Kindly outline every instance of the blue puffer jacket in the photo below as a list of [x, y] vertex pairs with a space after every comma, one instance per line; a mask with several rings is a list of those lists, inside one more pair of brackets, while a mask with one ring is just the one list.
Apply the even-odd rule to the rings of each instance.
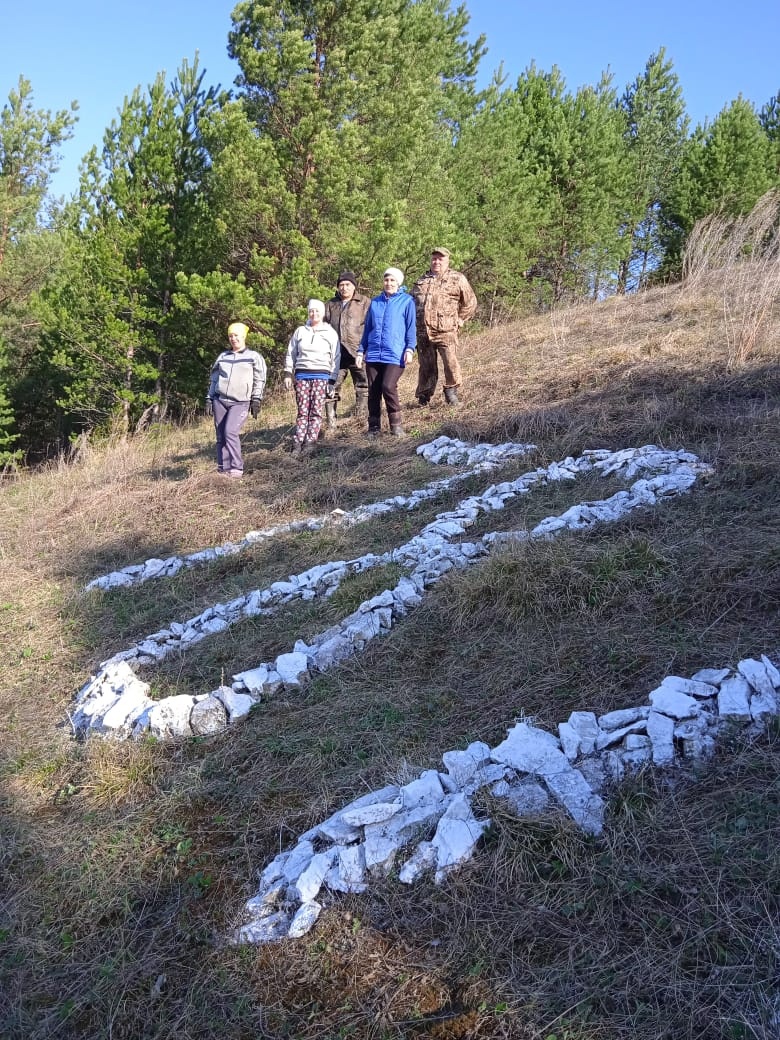
[[413, 298], [403, 289], [399, 289], [395, 294], [388, 296], [383, 292], [372, 299], [366, 318], [358, 353], [364, 353], [368, 362], [403, 365], [403, 355], [406, 350], [416, 350], [416, 312]]

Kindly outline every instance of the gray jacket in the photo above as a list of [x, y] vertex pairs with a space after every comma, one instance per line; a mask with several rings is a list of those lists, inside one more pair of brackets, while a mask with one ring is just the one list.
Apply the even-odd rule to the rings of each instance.
[[254, 350], [246, 348], [236, 352], [228, 350], [220, 354], [212, 367], [207, 398], [223, 397], [232, 401], [247, 402], [253, 399], [262, 399], [267, 376], [266, 363], [262, 356]]

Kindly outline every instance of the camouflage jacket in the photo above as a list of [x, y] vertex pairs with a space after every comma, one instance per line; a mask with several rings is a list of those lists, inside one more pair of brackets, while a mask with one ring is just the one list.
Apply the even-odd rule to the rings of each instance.
[[370, 304], [370, 299], [356, 292], [350, 301], [345, 305], [338, 294], [326, 302], [324, 320], [330, 324], [338, 333], [342, 350], [346, 350], [350, 355], [354, 356], [361, 341], [366, 315]]
[[416, 306], [418, 327], [430, 336], [438, 334], [456, 332], [463, 323], [473, 317], [477, 308], [477, 301], [474, 293], [464, 274], [451, 269], [437, 277], [430, 270], [416, 282], [412, 291]]

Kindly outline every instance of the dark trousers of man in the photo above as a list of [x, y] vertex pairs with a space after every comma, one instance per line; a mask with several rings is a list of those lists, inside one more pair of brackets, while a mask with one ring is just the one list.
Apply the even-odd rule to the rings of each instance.
[[366, 373], [368, 381], [368, 431], [379, 431], [381, 427], [381, 402], [384, 397], [390, 428], [402, 426], [402, 410], [398, 393], [398, 383], [404, 368], [398, 364], [366, 362]]
[[249, 402], [238, 402], [216, 396], [213, 401], [213, 413], [216, 435], [216, 454], [217, 468], [221, 472], [243, 473], [243, 463], [239, 433], [249, 413]]
[[345, 381], [347, 374], [351, 375], [355, 390], [367, 388], [368, 384], [366, 373], [362, 367], [358, 367], [353, 356], [342, 345], [341, 356], [341, 365], [334, 389], [338, 392]]

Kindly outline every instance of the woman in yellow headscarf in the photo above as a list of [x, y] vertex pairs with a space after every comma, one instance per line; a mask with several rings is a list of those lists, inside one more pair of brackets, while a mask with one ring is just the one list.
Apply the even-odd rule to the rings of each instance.
[[233, 478], [242, 478], [244, 470], [239, 433], [249, 413], [258, 418], [267, 376], [266, 362], [259, 353], [246, 347], [246, 339], [249, 329], [244, 322], [233, 322], [228, 327], [228, 339], [231, 347], [219, 355], [211, 369], [211, 376], [206, 399], [206, 412], [214, 418], [216, 434], [216, 455], [218, 472]]

